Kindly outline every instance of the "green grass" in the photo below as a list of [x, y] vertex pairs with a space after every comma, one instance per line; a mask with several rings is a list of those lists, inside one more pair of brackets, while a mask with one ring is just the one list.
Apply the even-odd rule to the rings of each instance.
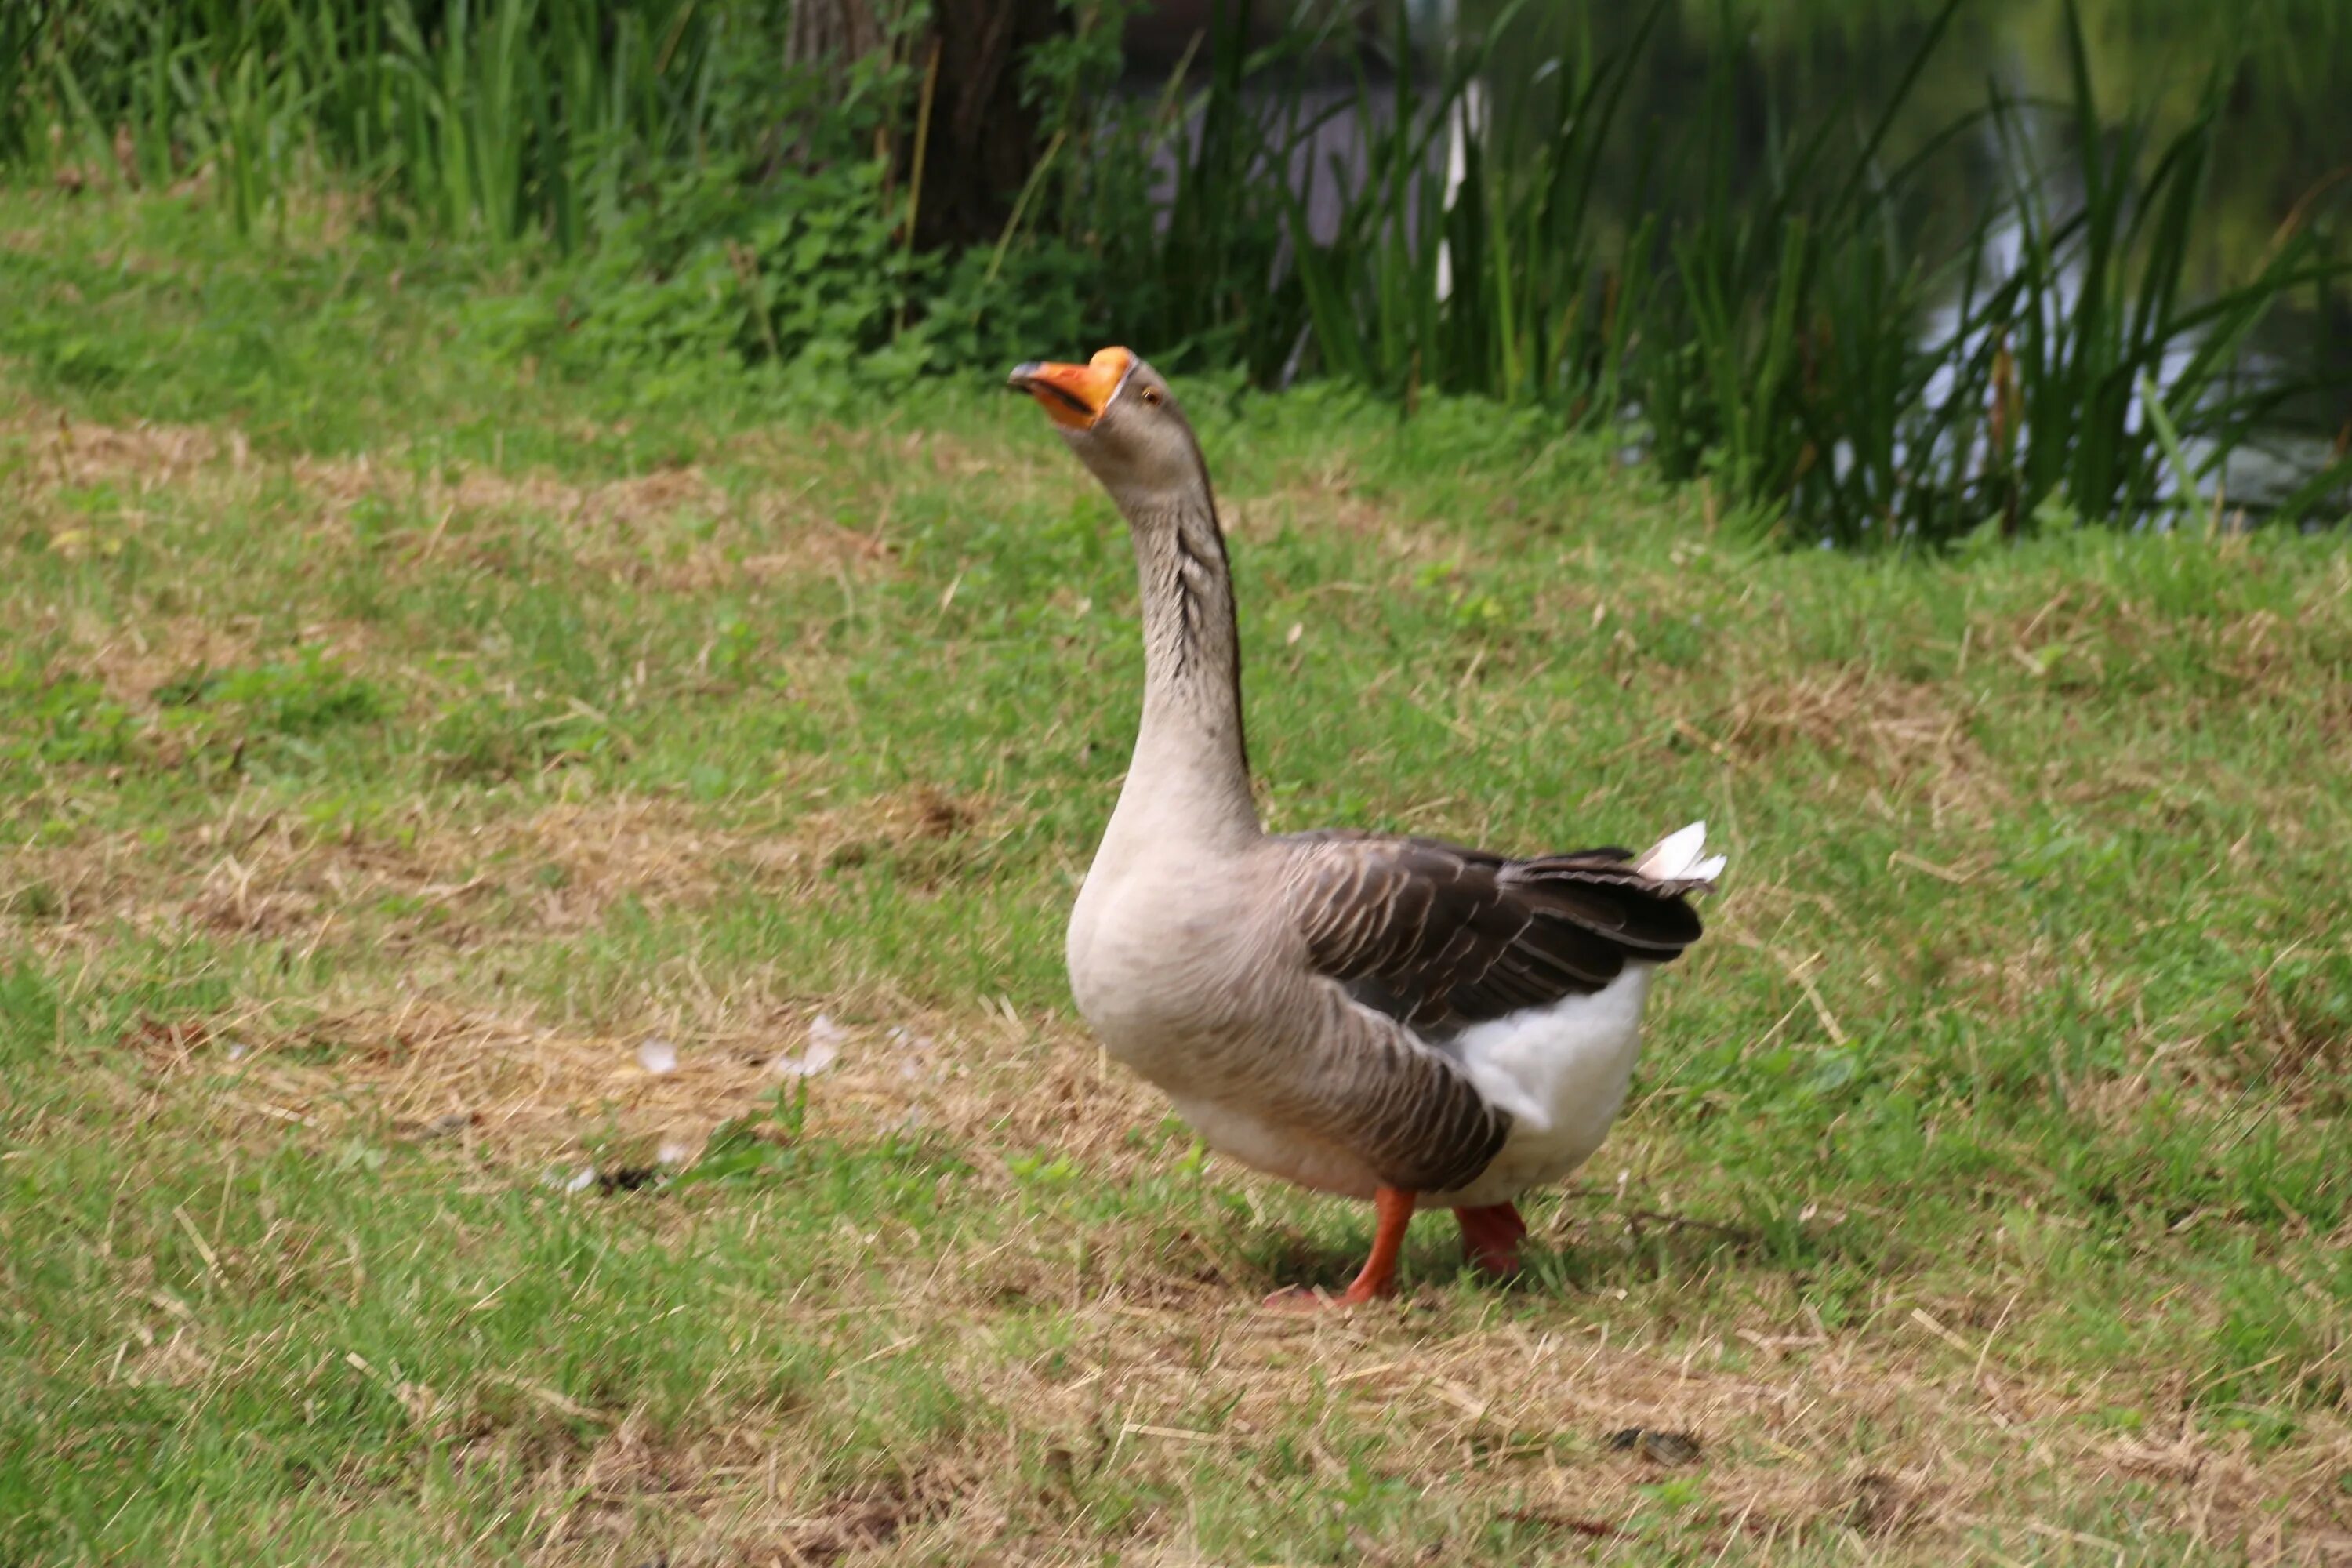
[[[2067, 532], [1936, 563], [1745, 549], [1676, 493], [1528, 416], [1437, 400], [1410, 421], [1326, 391], [1276, 399], [1185, 384], [1234, 531], [1254, 747], [1273, 825], [1399, 826], [1531, 848], [1637, 839], [1704, 814], [1734, 858], [1706, 941], [1667, 977], [1630, 1112], [1578, 1188], [1536, 1199], [1531, 1278], [1505, 1290], [1461, 1276], [1444, 1226], [1416, 1230], [1402, 1306], [1303, 1326], [1252, 1310], [1276, 1284], [1345, 1278], [1368, 1216], [1204, 1160], [1153, 1096], [1104, 1064], [1069, 1008], [1060, 926], [1125, 763], [1140, 675], [1130, 562], [1110, 508], [1029, 407], [974, 386], [857, 395], [825, 418], [724, 380], [637, 408], [626, 384], [567, 384], [502, 346], [495, 278], [349, 236], [235, 249], [167, 203], [1, 197], [0, 402], [0, 1521], [1, 1561], [526, 1562], [1720, 1563], [2326, 1561], [2352, 1534], [2352, 972], [2339, 867], [2352, 813], [2352, 571], [2336, 537]], [[1698, 1461], [1669, 1468], [1606, 1443], [1630, 1426], [1696, 1435]], [[793, 1094], [767, 1064], [836, 1030], [839, 1060]], [[631, 1187], [666, 1139], [704, 1160]], [[680, 1070], [649, 1076], [635, 1050], [671, 1040]]]

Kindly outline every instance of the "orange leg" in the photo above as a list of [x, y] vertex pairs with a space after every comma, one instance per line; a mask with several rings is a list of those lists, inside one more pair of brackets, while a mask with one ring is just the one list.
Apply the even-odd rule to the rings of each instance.
[[1352, 1306], [1394, 1295], [1397, 1265], [1408, 1226], [1415, 1209], [1416, 1193], [1381, 1185], [1375, 1192], [1376, 1227], [1370, 1257], [1353, 1282], [1337, 1298], [1295, 1287], [1269, 1296], [1264, 1305], [1279, 1310], [1304, 1311], [1335, 1306]]
[[1513, 1205], [1506, 1204], [1456, 1209], [1455, 1214], [1462, 1229], [1465, 1257], [1471, 1265], [1496, 1278], [1507, 1277], [1517, 1272], [1519, 1266], [1518, 1249], [1528, 1228]]

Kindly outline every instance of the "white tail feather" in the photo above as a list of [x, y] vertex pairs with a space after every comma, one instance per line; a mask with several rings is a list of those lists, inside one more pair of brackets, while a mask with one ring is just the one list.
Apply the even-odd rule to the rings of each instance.
[[1706, 833], [1704, 820], [1693, 823], [1662, 839], [1636, 860], [1635, 870], [1654, 880], [1668, 882], [1712, 882], [1723, 872], [1727, 858], [1721, 855], [1702, 858]]

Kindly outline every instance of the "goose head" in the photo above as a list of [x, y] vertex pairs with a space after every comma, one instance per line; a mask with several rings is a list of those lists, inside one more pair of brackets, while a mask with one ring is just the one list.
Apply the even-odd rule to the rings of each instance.
[[1065, 440], [1131, 519], [1205, 499], [1206, 476], [1197, 442], [1162, 376], [1126, 348], [1107, 347], [1084, 364], [1031, 362], [1016, 366], [1008, 378], [1009, 387], [1030, 395], [1040, 404]]

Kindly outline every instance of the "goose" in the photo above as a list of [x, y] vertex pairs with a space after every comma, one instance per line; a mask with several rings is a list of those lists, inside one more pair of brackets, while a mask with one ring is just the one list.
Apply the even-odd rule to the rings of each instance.
[[1368, 1260], [1342, 1293], [1278, 1290], [1265, 1305], [1297, 1311], [1357, 1305], [1393, 1294], [1404, 1233], [1418, 1208], [1452, 1208], [1470, 1267], [1499, 1278], [1516, 1271], [1526, 1226], [1512, 1200], [1572, 1172], [1594, 1152], [1626, 1100], [1651, 974], [1702, 934], [1688, 896], [1712, 887], [1725, 868], [1695, 822], [1637, 855], [1612, 847], [1519, 858], [1431, 839], [1338, 830], [1268, 836], [1255, 806], [1244, 735], [1234, 584], [1204, 457], [1165, 379], [1127, 349], [1108, 347], [1084, 364], [1027, 362], [1010, 373], [1009, 386], [1032, 395], [1127, 520], [1139, 575], [1146, 677], [1139, 735], [1117, 802], [1069, 917], [1066, 955], [1075, 1004], [1109, 1055], [1159, 1088], [1211, 1150], [1307, 1189], [1372, 1201], [1376, 1226]]

